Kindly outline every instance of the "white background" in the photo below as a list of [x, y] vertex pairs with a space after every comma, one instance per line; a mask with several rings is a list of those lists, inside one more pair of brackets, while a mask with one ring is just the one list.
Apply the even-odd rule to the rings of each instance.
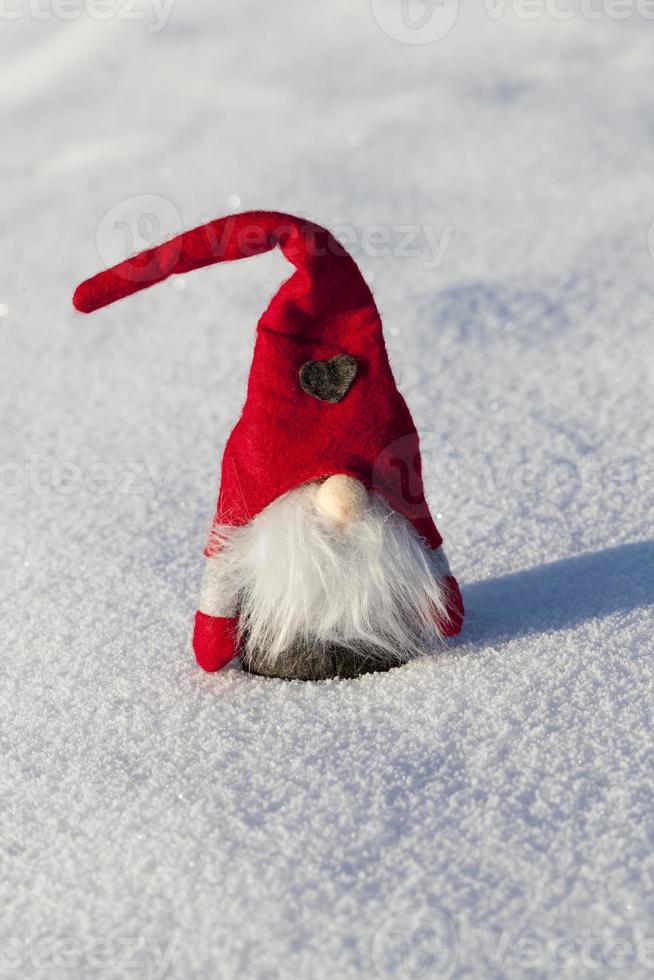
[[[654, 264], [647, 242], [654, 213], [654, 23], [636, 5], [574, 11], [548, 3], [536, 18], [511, 4], [470, 3], [444, 36], [429, 43], [387, 3], [176, 0], [164, 25], [149, 5], [103, 20], [12, 0], [0, 18], [1, 217], [4, 236], [0, 298], [2, 684], [0, 692], [0, 975], [38, 977], [296, 978], [654, 976], [654, 843], [652, 603], [654, 598], [652, 431]], [[217, 676], [201, 674], [189, 646], [206, 531], [215, 503], [221, 449], [243, 401], [256, 320], [289, 268], [278, 254], [197, 272], [84, 319], [70, 307], [75, 283], [140, 247], [232, 209], [284, 209], [347, 231], [381, 309], [393, 367], [424, 438], [427, 491], [469, 611], [465, 631], [446, 653], [382, 675], [317, 685], [253, 679], [234, 665]], [[412, 255], [400, 243], [413, 228]], [[450, 0], [432, 16], [451, 17]]]

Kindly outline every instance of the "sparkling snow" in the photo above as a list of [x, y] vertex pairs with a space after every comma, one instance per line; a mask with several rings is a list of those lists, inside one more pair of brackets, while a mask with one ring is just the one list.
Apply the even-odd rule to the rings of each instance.
[[[318, 3], [187, 0], [131, 6], [141, 17], [96, 18], [91, 0], [66, 8], [85, 17], [36, 17], [37, 4], [4, 3], [0, 26], [1, 217], [6, 239], [0, 295], [2, 685], [0, 692], [0, 977], [282, 979], [654, 977], [654, 801], [652, 611], [654, 600], [654, 230], [654, 23], [642, 4], [578, 6], [567, 20], [560, 5], [483, 2], [467, 5], [443, 37], [421, 45], [387, 1]], [[242, 403], [257, 317], [288, 270], [279, 254], [190, 274], [85, 319], [69, 305], [74, 285], [108, 262], [223, 212], [259, 206], [300, 212], [340, 232], [375, 287], [393, 365], [423, 435], [428, 491], [469, 611], [465, 632], [446, 654], [359, 681], [306, 684], [253, 679], [234, 665], [218, 676], [205, 676], [194, 666], [189, 646], [206, 529], [214, 508], [220, 451]], [[451, 18], [451, 0], [433, 14]]]

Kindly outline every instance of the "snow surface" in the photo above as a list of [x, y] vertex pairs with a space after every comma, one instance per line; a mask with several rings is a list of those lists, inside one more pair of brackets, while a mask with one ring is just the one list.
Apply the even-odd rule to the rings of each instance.
[[[653, 22], [627, 3], [628, 17], [589, 16], [525, 18], [487, 2], [467, 5], [447, 36], [429, 45], [403, 43], [389, 35], [386, 1], [258, 4], [247, 0], [176, 0], [165, 29], [150, 32], [145, 20], [36, 18], [0, 19], [1, 217], [7, 235], [0, 283], [3, 650], [0, 701], [0, 975], [49, 978], [139, 977], [203, 978], [654, 977], [654, 818], [652, 608], [654, 597], [653, 361], [654, 263], [647, 243], [654, 212]], [[305, 684], [253, 679], [234, 666], [215, 677], [199, 672], [188, 649], [207, 524], [213, 513], [220, 450], [241, 406], [257, 317], [288, 269], [279, 254], [205, 270], [83, 319], [69, 302], [77, 281], [148, 242], [235, 208], [290, 209], [349, 233], [383, 313], [391, 359], [424, 439], [428, 492], [469, 609], [465, 632], [446, 654], [352, 682]], [[402, 255], [403, 226], [413, 226], [419, 254]], [[375, 247], [374, 226], [387, 230], [391, 247]], [[434, 261], [433, 241], [445, 245], [443, 262]]]

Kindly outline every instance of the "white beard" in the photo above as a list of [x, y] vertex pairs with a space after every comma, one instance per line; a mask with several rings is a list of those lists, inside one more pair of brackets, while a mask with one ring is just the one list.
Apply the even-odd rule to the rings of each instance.
[[259, 667], [274, 673], [274, 666], [291, 651], [321, 651], [337, 646], [370, 663], [368, 669], [399, 664], [432, 648], [438, 640], [436, 617], [447, 618], [441, 579], [450, 572], [442, 548], [432, 552], [408, 521], [392, 509], [383, 499], [372, 493], [362, 519], [338, 527], [323, 516], [315, 506], [318, 483], [300, 486], [272, 503], [245, 527], [221, 526], [214, 529], [215, 558], [209, 558], [201, 608], [212, 616], [240, 613], [239, 628], [246, 658], [255, 656]]

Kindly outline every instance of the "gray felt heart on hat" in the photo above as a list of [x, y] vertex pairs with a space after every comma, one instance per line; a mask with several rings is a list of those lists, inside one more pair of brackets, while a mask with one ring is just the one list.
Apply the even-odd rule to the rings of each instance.
[[339, 354], [325, 361], [309, 361], [302, 365], [299, 374], [300, 384], [304, 392], [320, 400], [332, 403], [340, 401], [348, 391], [357, 373], [357, 360], [349, 354]]

